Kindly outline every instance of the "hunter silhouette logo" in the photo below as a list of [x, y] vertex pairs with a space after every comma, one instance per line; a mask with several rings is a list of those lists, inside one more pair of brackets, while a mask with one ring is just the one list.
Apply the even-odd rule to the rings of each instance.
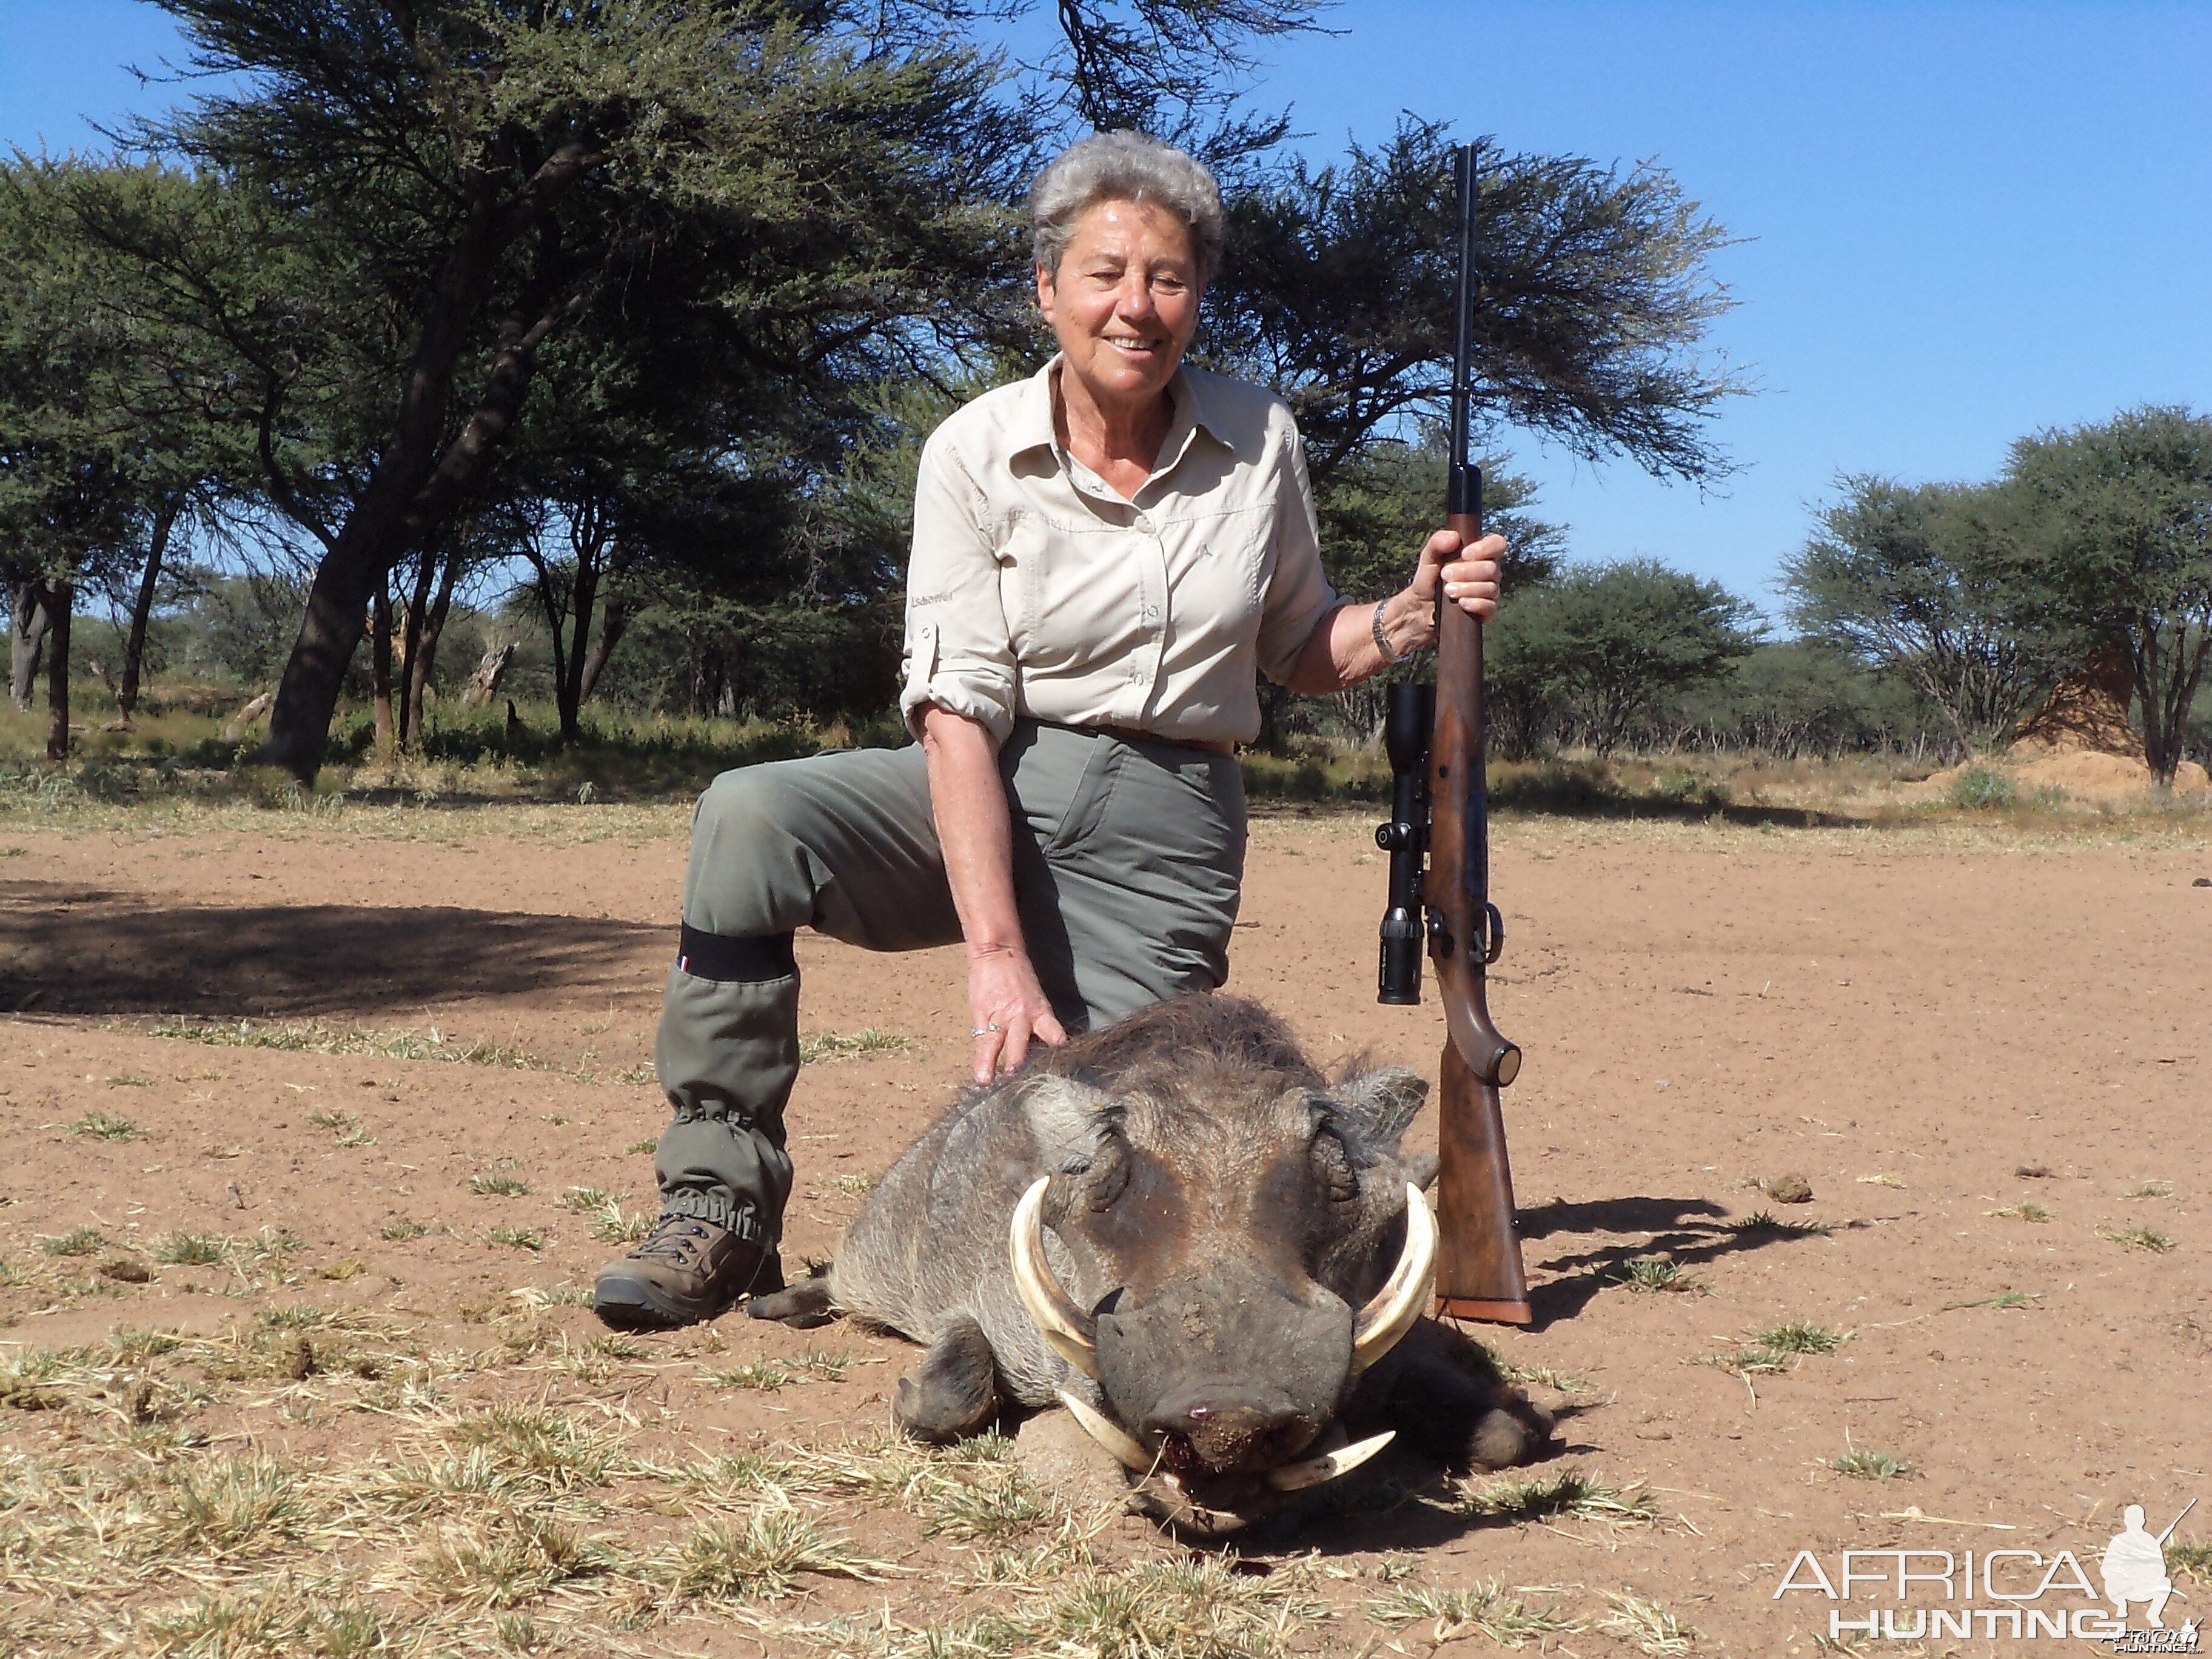
[[[1772, 1593], [1773, 1600], [1807, 1591], [1838, 1605], [1828, 1608], [1828, 1640], [1916, 1640], [1947, 1637], [2069, 1638], [2108, 1643], [2115, 1653], [2201, 1654], [2199, 1626], [2194, 1618], [2170, 1629], [2162, 1616], [2175, 1591], [2165, 1559], [2165, 1546], [2197, 1503], [2194, 1498], [2159, 1534], [2148, 1531], [2143, 1505], [2130, 1503], [2123, 1511], [2124, 1528], [2095, 1559], [2104, 1586], [2102, 1598], [2074, 1551], [2062, 1548], [2048, 1558], [2037, 1550], [2008, 1547], [1955, 1553], [1940, 1548], [1893, 1548], [1842, 1551], [1832, 1577], [1814, 1551], [1799, 1550]], [[2145, 1626], [2130, 1627], [2129, 1613], [2140, 1607]]]
[[[2145, 1528], [2145, 1510], [2141, 1504], [2129, 1504], [2123, 1511], [2124, 1530], [2111, 1540], [2104, 1553], [2101, 1572], [2106, 1596], [2124, 1624], [2131, 1602], [2147, 1603], [2146, 1623], [2153, 1629], [2165, 1629], [2161, 1615], [2174, 1586], [2165, 1568], [2164, 1545], [2196, 1504], [2194, 1498], [2170, 1525], [2154, 1538]], [[2187, 1634], [2195, 1636], [2195, 1621], [2189, 1622]]]

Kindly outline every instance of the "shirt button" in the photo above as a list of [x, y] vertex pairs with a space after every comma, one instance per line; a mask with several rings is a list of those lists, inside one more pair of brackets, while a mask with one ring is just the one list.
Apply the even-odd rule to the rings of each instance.
[[1150, 605], [1144, 606], [1142, 613], [1143, 620], [1149, 622], [1157, 621], [1158, 614], [1157, 608]]

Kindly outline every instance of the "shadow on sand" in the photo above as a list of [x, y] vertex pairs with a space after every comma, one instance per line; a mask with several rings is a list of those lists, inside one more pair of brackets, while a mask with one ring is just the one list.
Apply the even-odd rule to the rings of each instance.
[[559, 988], [624, 994], [656, 983], [672, 941], [669, 929], [617, 920], [439, 907], [156, 905], [137, 893], [35, 879], [0, 880], [0, 1011], [87, 1014], [181, 1012], [212, 1016], [307, 1017], [414, 1007], [459, 996], [515, 994]]

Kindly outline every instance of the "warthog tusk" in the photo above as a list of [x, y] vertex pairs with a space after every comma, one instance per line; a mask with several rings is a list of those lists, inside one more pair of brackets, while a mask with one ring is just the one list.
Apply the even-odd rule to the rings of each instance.
[[1358, 1314], [1354, 1333], [1354, 1369], [1364, 1371], [1379, 1361], [1404, 1337], [1428, 1306], [1432, 1294], [1438, 1237], [1435, 1220], [1419, 1189], [1407, 1183], [1406, 1246], [1389, 1280]]
[[1294, 1492], [1340, 1478], [1375, 1455], [1395, 1438], [1395, 1430], [1300, 1462], [1280, 1466], [1268, 1472], [1268, 1484], [1278, 1490]]
[[1060, 1389], [1058, 1396], [1080, 1427], [1092, 1438], [1126, 1467], [1140, 1474], [1150, 1473], [1158, 1461], [1136, 1439], [1072, 1392]]
[[1094, 1380], [1098, 1376], [1098, 1365], [1092, 1321], [1067, 1295], [1057, 1281], [1044, 1253], [1041, 1208], [1049, 1176], [1041, 1176], [1025, 1191], [1012, 1217], [1010, 1243], [1011, 1265], [1018, 1296], [1042, 1338], [1069, 1364]]

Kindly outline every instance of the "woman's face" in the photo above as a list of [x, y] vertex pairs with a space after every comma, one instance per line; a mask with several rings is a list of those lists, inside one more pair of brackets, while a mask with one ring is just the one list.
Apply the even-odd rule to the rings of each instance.
[[1176, 213], [1157, 204], [1109, 199], [1093, 204], [1078, 220], [1056, 273], [1037, 267], [1039, 307], [1054, 331], [1067, 368], [1077, 374], [1100, 405], [1142, 405], [1164, 392], [1195, 331], [1201, 290], [1191, 230]]

